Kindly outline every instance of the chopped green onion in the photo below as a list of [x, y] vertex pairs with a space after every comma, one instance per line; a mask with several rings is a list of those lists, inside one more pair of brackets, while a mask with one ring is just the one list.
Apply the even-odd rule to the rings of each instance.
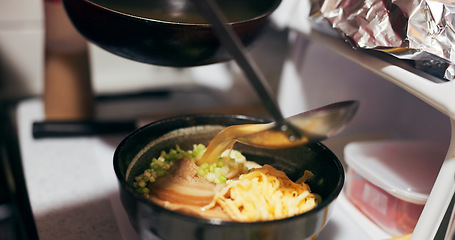
[[221, 175], [219, 176], [215, 179], [215, 183], [226, 183], [226, 179], [227, 180], [225, 176]]
[[[149, 165], [149, 168], [145, 170], [142, 174], [136, 177], [133, 185], [137, 192], [147, 195], [151, 191], [147, 187], [151, 183], [155, 182], [157, 178], [164, 176], [167, 172], [177, 160], [185, 158], [194, 161], [198, 160], [203, 155], [207, 148], [202, 144], [194, 144], [192, 150], [184, 151], [177, 144], [175, 148], [168, 151], [161, 151], [160, 156], [152, 159]], [[226, 183], [226, 177], [232, 169], [235, 170], [246, 170], [244, 163], [246, 160], [244, 156], [239, 152], [235, 150], [228, 150], [221, 155], [216, 163], [204, 163], [198, 167], [197, 175], [204, 178], [209, 181], [215, 183]]]

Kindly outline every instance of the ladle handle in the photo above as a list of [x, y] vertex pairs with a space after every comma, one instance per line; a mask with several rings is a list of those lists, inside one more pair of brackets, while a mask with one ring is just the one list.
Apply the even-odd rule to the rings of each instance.
[[223, 46], [228, 50], [241, 69], [242, 69], [259, 96], [262, 102], [275, 121], [279, 125], [284, 125], [285, 121], [280, 110], [275, 100], [271, 97], [272, 95], [271, 91], [264, 77], [248, 53], [244, 48], [241, 42], [230, 26], [226, 24], [226, 19], [216, 4], [211, 0], [192, 0], [194, 2], [213, 26], [213, 28]]

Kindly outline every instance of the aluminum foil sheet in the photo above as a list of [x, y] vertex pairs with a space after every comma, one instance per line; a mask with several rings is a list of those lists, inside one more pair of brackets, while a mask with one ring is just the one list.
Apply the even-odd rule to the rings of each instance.
[[390, 54], [401, 59], [412, 60], [416, 68], [450, 81], [455, 79], [455, 1], [451, 0], [310, 0], [311, 5], [310, 18], [319, 28], [321, 20], [330, 24], [330, 27], [338, 31], [354, 47], [358, 48], [379, 50]]

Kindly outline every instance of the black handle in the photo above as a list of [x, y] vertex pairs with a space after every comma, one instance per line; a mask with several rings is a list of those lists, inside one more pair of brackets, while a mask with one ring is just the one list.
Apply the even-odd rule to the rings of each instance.
[[33, 137], [36, 139], [42, 138], [71, 137], [80, 137], [84, 136], [105, 135], [128, 134], [136, 129], [136, 123], [133, 121], [103, 121], [90, 120], [86, 121], [51, 121], [33, 122]]
[[213, 25], [213, 29], [222, 45], [227, 49], [242, 70], [253, 87], [264, 105], [277, 124], [281, 125], [285, 123], [284, 119], [276, 101], [272, 96], [272, 92], [262, 73], [246, 50], [241, 41], [227, 22], [222, 12], [213, 0], [193, 0], [193, 1], [211, 24]]

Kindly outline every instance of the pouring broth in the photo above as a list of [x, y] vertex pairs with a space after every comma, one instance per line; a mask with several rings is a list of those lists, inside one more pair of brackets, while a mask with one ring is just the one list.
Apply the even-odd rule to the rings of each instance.
[[[250, 135], [264, 130], [269, 127], [265, 124], [245, 124], [241, 125], [236, 125], [230, 126], [226, 128], [216, 135], [210, 142], [207, 149], [198, 161], [199, 166], [204, 163], [211, 163], [215, 162], [218, 157], [225, 151], [233, 148], [234, 144], [238, 141], [238, 138]], [[267, 139], [263, 139], [264, 141]]]
[[[199, 165], [206, 162], [211, 163], [215, 162], [217, 157], [221, 155], [225, 150], [233, 148], [234, 144], [238, 141], [248, 145], [255, 146], [273, 148], [280, 148], [291, 147], [308, 143], [309, 139], [305, 136], [296, 139], [292, 139], [283, 131], [275, 127], [274, 123], [269, 123], [267, 124], [249, 124], [235, 125], [227, 127], [215, 136], [210, 142], [205, 152], [198, 161]], [[303, 119], [296, 117], [288, 119], [289, 123], [299, 127], [303, 129], [307, 128], [307, 122]], [[313, 130], [317, 128], [313, 126]]]

